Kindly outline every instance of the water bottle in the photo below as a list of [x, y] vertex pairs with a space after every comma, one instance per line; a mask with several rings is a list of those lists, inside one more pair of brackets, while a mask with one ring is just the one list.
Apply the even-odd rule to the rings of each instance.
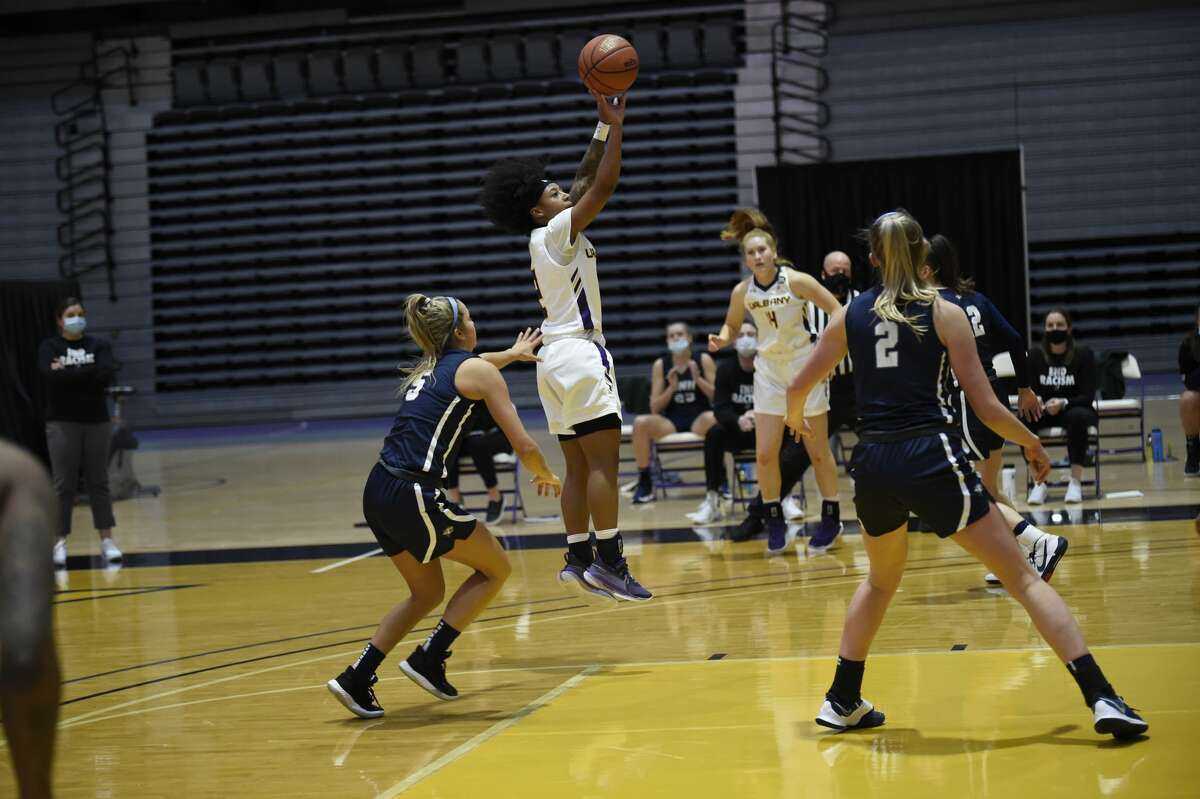
[[1015, 501], [1016, 491], [1016, 483], [1015, 479], [1016, 471], [1016, 466], [1005, 466], [1002, 470], [1002, 478], [1001, 493], [1011, 501]]
[[1154, 462], [1165, 462], [1162, 431], [1158, 428], [1153, 428], [1151, 434], [1151, 446], [1152, 458]]

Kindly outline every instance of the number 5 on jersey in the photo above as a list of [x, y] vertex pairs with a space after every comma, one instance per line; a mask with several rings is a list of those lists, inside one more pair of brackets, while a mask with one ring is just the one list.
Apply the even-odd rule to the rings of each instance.
[[898, 353], [896, 349], [898, 342], [898, 324], [891, 321], [881, 321], [873, 328], [878, 339], [875, 346], [876, 364], [877, 368], [890, 368], [898, 366]]

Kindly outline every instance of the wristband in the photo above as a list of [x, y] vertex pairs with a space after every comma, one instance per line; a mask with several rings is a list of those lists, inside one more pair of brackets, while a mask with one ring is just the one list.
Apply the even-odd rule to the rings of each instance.
[[593, 138], [602, 142], [606, 142], [609, 135], [610, 125], [599, 121], [594, 132]]

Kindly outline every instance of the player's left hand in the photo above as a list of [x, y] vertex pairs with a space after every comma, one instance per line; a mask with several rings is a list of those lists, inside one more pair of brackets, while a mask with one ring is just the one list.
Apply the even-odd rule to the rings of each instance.
[[1023, 418], [1029, 421], [1037, 421], [1043, 416], [1043, 406], [1039, 397], [1029, 388], [1024, 388], [1019, 390], [1018, 395], [1018, 411]]
[[1048, 455], [1040, 442], [1035, 447], [1029, 448], [1023, 448], [1023, 454], [1033, 474], [1035, 482], [1043, 482], [1051, 470], [1051, 464]]
[[538, 363], [543, 362], [541, 358], [532, 353], [541, 345], [542, 335], [540, 329], [527, 328], [518, 335], [514, 343], [509, 349], [513, 361], [534, 362]]
[[561, 481], [554, 473], [547, 476], [542, 477], [536, 475], [531, 479], [531, 483], [535, 486], [539, 496], [546, 496], [559, 497], [561, 493]]

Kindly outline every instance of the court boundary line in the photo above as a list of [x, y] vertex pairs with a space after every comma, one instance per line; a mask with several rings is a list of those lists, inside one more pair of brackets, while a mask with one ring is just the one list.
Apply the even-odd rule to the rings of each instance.
[[589, 676], [599, 670], [600, 666], [593, 664], [565, 680], [554, 688], [533, 700], [506, 718], [496, 723], [418, 770], [386, 790], [377, 794], [376, 799], [393, 799], [438, 771], [467, 755], [483, 744], [499, 735], [536, 711], [548, 705], [557, 698], [578, 685]]
[[383, 553], [382, 548], [378, 547], [368, 551], [310, 571], [311, 574], [321, 574], [346, 565]]

